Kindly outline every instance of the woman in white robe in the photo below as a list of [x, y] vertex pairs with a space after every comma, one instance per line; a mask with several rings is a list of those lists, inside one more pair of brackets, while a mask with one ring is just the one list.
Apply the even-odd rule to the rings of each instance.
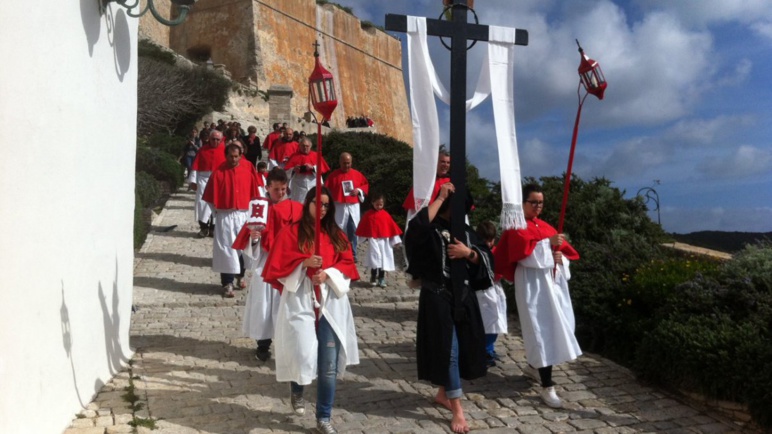
[[347, 294], [352, 280], [357, 280], [359, 276], [354, 263], [350, 245], [345, 235], [336, 224], [329, 191], [325, 188], [321, 196], [320, 211], [322, 228], [318, 251], [313, 248], [316, 208], [316, 188], [309, 190], [304, 202], [301, 220], [281, 230], [269, 255], [263, 273], [263, 280], [282, 290], [275, 327], [276, 373], [277, 381], [290, 383], [290, 400], [295, 414], [305, 414], [303, 390], [313, 379], [318, 378], [316, 414], [317, 429], [324, 433], [335, 432], [330, 422], [337, 377], [343, 375], [346, 366], [359, 363], [357, 340], [353, 316]]

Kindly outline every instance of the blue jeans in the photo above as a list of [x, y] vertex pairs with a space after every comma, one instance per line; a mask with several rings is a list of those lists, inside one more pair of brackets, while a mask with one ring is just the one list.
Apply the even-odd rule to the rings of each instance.
[[454, 325], [453, 329], [450, 356], [448, 382], [445, 387], [446, 395], [448, 399], [453, 399], [460, 398], [463, 394], [461, 386], [461, 382], [458, 363], [459, 357], [459, 352], [458, 341]]
[[495, 343], [497, 339], [498, 335], [499, 334], [486, 334], [485, 337], [486, 347], [485, 347], [487, 355], [493, 356], [495, 353]]
[[356, 226], [352, 217], [349, 215], [348, 220], [344, 223], [346, 235], [351, 243], [352, 247], [352, 252], [354, 257], [355, 263], [356, 261], [357, 245]]
[[[338, 369], [337, 365], [341, 344], [337, 336], [323, 315], [319, 322], [317, 330], [318, 351], [317, 360], [318, 369], [317, 374], [317, 393], [316, 416], [316, 420], [330, 420], [332, 408], [334, 401]], [[291, 381], [291, 391], [295, 394], [302, 394], [305, 387]]]

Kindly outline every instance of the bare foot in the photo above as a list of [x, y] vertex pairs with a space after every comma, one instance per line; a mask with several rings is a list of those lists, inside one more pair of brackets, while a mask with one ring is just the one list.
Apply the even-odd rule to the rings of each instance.
[[446, 408], [451, 411], [452, 411], [451, 403], [450, 402], [445, 393], [445, 392], [444, 388], [440, 387], [437, 393], [437, 394], [434, 399], [434, 402]]
[[461, 434], [469, 432], [469, 428], [464, 416], [463, 413], [457, 413], [453, 415], [450, 426], [452, 432]]

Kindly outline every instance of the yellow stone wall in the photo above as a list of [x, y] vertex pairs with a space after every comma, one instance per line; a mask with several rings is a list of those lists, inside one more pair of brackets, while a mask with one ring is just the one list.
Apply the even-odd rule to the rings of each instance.
[[[140, 18], [139, 31], [139, 36], [150, 40], [157, 44], [165, 47], [169, 47], [170, 41], [170, 28], [162, 24], [155, 19], [149, 11]], [[165, 18], [170, 19], [172, 6], [170, 0], [155, 0], [154, 5], [157, 11]], [[146, 4], [146, 0], [142, 0], [141, 3], [143, 9]]]
[[[313, 69], [313, 42], [319, 41], [322, 64], [335, 75], [339, 104], [331, 121], [332, 127], [345, 128], [345, 118], [366, 115], [374, 120], [377, 131], [412, 144], [412, 130], [402, 71], [400, 41], [377, 29], [362, 29], [359, 19], [332, 5], [318, 6], [315, 0], [198, 0], [185, 23], [170, 30], [168, 47], [192, 59], [198, 53], [210, 53], [214, 64], [224, 64], [233, 80], [246, 84], [250, 81], [256, 83], [261, 90], [267, 90], [273, 85], [288, 85], [294, 90], [291, 125], [297, 125], [307, 108], [307, 79]], [[163, 39], [163, 31], [147, 24], [147, 32], [158, 35], [152, 38], [156, 42]], [[143, 18], [141, 26], [145, 25], [147, 18]]]

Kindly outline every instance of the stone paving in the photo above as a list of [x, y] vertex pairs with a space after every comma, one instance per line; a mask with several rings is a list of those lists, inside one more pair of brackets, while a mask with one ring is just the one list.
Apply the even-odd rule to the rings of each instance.
[[[128, 370], [118, 374], [76, 418], [64, 434], [147, 433], [289, 433], [316, 432], [313, 408], [315, 386], [308, 387], [306, 416], [295, 416], [289, 405], [288, 385], [274, 381], [274, 361], [260, 362], [254, 356], [255, 342], [240, 334], [245, 291], [238, 292], [235, 300], [220, 297], [219, 276], [210, 270], [212, 238], [196, 239], [197, 227], [193, 221], [193, 193], [179, 191], [167, 203], [142, 249], [135, 256], [134, 303], [136, 307], [131, 326], [131, 346], [137, 351]], [[544, 405], [537, 394], [537, 384], [523, 375], [525, 359], [516, 317], [510, 318], [510, 334], [498, 338], [497, 351], [504, 359], [482, 379], [465, 383], [463, 404], [470, 426], [475, 432], [541, 434], [569, 432], [594, 433], [733, 433], [753, 431], [708, 410], [684, 403], [680, 398], [637, 382], [630, 371], [598, 356], [586, 353], [575, 362], [556, 367], [554, 377], [566, 407], [557, 411]], [[440, 433], [449, 432], [450, 412], [431, 403], [435, 388], [416, 379], [414, 343], [417, 312], [417, 291], [407, 287], [403, 273], [389, 273], [386, 288], [374, 288], [365, 283], [355, 283], [350, 294], [359, 338], [361, 364], [350, 368], [339, 382], [332, 422], [341, 433]]]

